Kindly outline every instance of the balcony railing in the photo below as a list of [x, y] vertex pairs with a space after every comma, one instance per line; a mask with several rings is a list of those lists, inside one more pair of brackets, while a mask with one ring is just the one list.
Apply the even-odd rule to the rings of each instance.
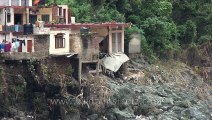
[[6, 26], [8, 25], [4, 26], [6, 25], [2, 26], [2, 29], [0, 29], [1, 34], [2, 33], [6, 33], [15, 32], [13, 33], [18, 32], [23, 32], [23, 25], [14, 25]]

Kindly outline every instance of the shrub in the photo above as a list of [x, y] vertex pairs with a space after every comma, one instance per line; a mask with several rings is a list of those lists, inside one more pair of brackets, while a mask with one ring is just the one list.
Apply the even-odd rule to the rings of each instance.
[[198, 39], [198, 43], [202, 44], [205, 43], [209, 43], [207, 42], [212, 41], [212, 39], [210, 35], [203, 35]]

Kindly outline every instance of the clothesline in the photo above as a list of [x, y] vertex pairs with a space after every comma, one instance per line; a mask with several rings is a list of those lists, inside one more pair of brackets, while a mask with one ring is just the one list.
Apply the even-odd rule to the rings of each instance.
[[1, 53], [6, 52], [18, 52], [18, 48], [22, 46], [22, 43], [25, 47], [26, 43], [26, 40], [22, 40], [14, 38], [12, 39], [12, 43], [10, 42], [5, 42], [7, 43], [4, 42], [0, 44], [0, 51]]

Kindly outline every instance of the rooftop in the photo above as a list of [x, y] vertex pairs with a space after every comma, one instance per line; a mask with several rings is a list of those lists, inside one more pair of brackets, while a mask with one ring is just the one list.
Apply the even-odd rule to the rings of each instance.
[[111, 25], [111, 27], [115, 26], [113, 27], [118, 26], [130, 27], [131, 25], [131, 23], [126, 23], [112, 22], [106, 22], [104, 23], [81, 23], [67, 24], [46, 24], [43, 26], [48, 27], [52, 27], [63, 28], [78, 27], [110, 27]]

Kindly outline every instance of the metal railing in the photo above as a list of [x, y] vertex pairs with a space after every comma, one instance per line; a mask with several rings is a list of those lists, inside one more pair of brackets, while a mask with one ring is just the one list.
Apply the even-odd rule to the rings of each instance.
[[0, 31], [1, 32], [23, 32], [23, 25], [5, 25], [7, 26], [3, 25], [2, 27], [2, 31]]

